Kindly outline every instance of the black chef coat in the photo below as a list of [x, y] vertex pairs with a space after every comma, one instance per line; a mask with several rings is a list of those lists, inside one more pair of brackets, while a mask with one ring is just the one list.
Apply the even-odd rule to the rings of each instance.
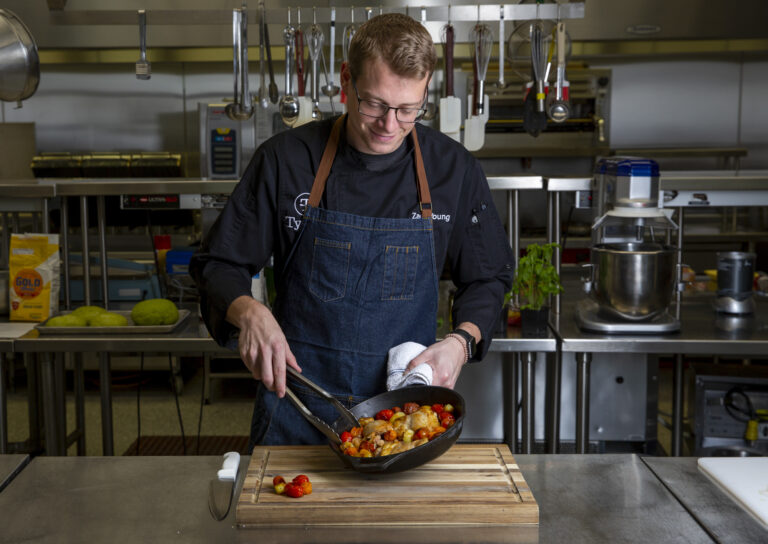
[[[239, 296], [251, 294], [251, 278], [263, 268], [274, 255], [275, 289], [282, 289], [282, 270], [301, 224], [301, 217], [334, 119], [328, 119], [276, 134], [258, 148], [241, 180], [190, 263], [190, 271], [200, 291], [202, 316], [214, 339], [221, 345], [232, 345], [238, 330], [225, 320], [227, 308]], [[513, 278], [513, 253], [493, 202], [486, 178], [478, 162], [460, 143], [424, 125], [415, 124], [432, 197], [436, 265], [439, 272], [447, 264], [457, 289], [453, 305], [453, 323], [472, 322], [481, 329], [483, 340], [478, 346], [477, 361], [486, 354], [493, 332], [498, 325], [503, 295], [510, 290]], [[400, 148], [389, 155], [365, 155], [348, 145], [343, 131], [336, 158], [333, 163], [321, 204], [324, 208], [358, 215], [395, 218], [420, 217], [411, 137], [405, 138]]]

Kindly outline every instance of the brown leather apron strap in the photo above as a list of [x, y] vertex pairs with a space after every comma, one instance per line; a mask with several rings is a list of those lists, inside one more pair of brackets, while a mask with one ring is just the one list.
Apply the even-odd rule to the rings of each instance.
[[[314, 179], [308, 203], [312, 207], [318, 207], [337, 151], [341, 131], [347, 115], [342, 115], [335, 122], [324, 151]], [[414, 147], [414, 156], [417, 179], [417, 190], [422, 219], [428, 219], [432, 218], [432, 209], [431, 198], [422, 156], [416, 132], [416, 127], [411, 131]]]
[[430, 219], [432, 216], [432, 209], [431, 198], [422, 156], [416, 132], [417, 132], [415, 125], [411, 132], [414, 145], [414, 156], [418, 183], [417, 187], [422, 219]]
[[341, 129], [346, 118], [346, 114], [339, 117], [334, 124], [316, 173], [308, 202], [308, 205], [317, 208], [319, 205], [337, 150]]

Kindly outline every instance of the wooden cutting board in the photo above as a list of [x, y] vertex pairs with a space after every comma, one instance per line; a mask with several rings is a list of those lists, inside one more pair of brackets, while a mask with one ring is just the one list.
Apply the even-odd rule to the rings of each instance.
[[[240, 527], [341, 525], [348, 526], [446, 525], [459, 526], [494, 525], [537, 525], [539, 520], [538, 506], [507, 445], [478, 445], [456, 444], [438, 459], [409, 471], [384, 475], [365, 475], [345, 467], [328, 446], [290, 446], [256, 447], [253, 451], [236, 509], [236, 521]], [[288, 481], [300, 474], [307, 474], [313, 486], [313, 494], [297, 499], [275, 494], [271, 479], [280, 474]]]

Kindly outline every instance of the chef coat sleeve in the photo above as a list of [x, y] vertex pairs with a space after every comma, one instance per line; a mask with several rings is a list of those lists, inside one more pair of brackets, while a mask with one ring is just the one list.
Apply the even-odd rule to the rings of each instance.
[[450, 238], [447, 256], [453, 281], [457, 288], [452, 309], [453, 323], [472, 322], [480, 328], [482, 337], [474, 360], [479, 361], [484, 357], [488, 350], [492, 336], [499, 326], [504, 296], [511, 288], [514, 276], [514, 264], [513, 253], [505, 231], [494, 204], [487, 180], [479, 164], [473, 160], [467, 170], [462, 185], [457, 214], [457, 221]]
[[276, 181], [273, 155], [263, 145], [255, 154], [242, 178], [233, 191], [221, 213], [203, 240], [199, 249], [192, 257], [189, 270], [199, 290], [201, 314], [208, 330], [218, 344], [236, 350], [239, 330], [225, 320], [228, 306], [241, 295], [251, 296], [251, 278], [264, 267], [273, 251], [273, 237], [275, 233]]

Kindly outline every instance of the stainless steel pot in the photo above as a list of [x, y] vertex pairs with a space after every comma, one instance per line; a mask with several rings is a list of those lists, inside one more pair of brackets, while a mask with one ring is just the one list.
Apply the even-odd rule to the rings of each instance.
[[27, 28], [17, 16], [7, 9], [0, 9], [0, 100], [12, 102], [19, 102], [30, 97], [37, 89], [40, 75], [38, 51], [35, 41]]
[[677, 249], [673, 247], [652, 243], [613, 243], [595, 245], [591, 251], [592, 276], [586, 283], [587, 290], [605, 313], [621, 319], [635, 321], [650, 319], [664, 312], [671, 302], [676, 282]]

